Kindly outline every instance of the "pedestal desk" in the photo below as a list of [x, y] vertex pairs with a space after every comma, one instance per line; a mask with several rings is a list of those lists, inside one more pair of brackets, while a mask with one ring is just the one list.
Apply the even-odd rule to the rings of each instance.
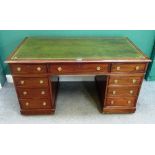
[[22, 42], [8, 58], [5, 63], [9, 63], [11, 71], [22, 114], [30, 115], [35, 114], [50, 114], [55, 112], [55, 103], [59, 79], [59, 75], [95, 75], [95, 79], [101, 101], [102, 112], [109, 113], [133, 113], [136, 109], [136, 104], [143, 79], [149, 60], [127, 37], [96, 38], [61, 38], [27, 37]]

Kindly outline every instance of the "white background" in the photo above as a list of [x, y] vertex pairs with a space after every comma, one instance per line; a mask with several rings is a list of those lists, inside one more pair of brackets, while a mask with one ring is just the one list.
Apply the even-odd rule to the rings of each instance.
[[[20, 0], [5, 0], [0, 2], [0, 29], [33, 30], [47, 29], [52, 30], [112, 30], [110, 29], [119, 30], [132, 30], [155, 29], [155, 5], [153, 0], [136, 0], [105, 0], [107, 1], [101, 0], [58, 0], [53, 1], [51, 0], [45, 0], [41, 1], [37, 0], [28, 0], [24, 1]], [[19, 155], [17, 154], [27, 155], [31, 154], [36, 155], [44, 154], [45, 155], [51, 154], [55, 155], [60, 154], [73, 155], [90, 154], [103, 154], [107, 155], [112, 154], [126, 155], [137, 154], [137, 155], [142, 154], [154, 155], [155, 127], [154, 125], [112, 125], [0, 125], [0, 155], [10, 154]], [[106, 115], [102, 116], [106, 118]], [[155, 117], [155, 115], [151, 117]]]
[[0, 29], [35, 29], [33, 30], [39, 29], [70, 30], [74, 30], [78, 29], [82, 30], [101, 29], [134, 29], [132, 30], [139, 29], [137, 30], [144, 29], [154, 29], [155, 25], [155, 13], [154, 0], [93, 0], [24, 0], [26, 1], [18, 0], [5, 0], [0, 2]]

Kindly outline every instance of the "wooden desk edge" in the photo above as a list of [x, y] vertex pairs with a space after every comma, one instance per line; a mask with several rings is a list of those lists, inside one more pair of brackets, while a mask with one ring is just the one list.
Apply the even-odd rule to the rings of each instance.
[[95, 59], [97, 60], [91, 59], [85, 59], [85, 60], [83, 59], [82, 61], [78, 61], [74, 59], [69, 59], [63, 60], [65, 59], [61, 60], [63, 59], [52, 60], [48, 59], [50, 60], [44, 60], [40, 59], [34, 60], [14, 60], [8, 59], [4, 62], [7, 63], [35, 63], [33, 64], [38, 63], [46, 63], [44, 64], [49, 63], [121, 63], [119, 62], [126, 63], [130, 62], [129, 63], [131, 62], [132, 63], [140, 62], [138, 63], [145, 62], [151, 62], [152, 60], [148, 58], [144, 59], [125, 59], [127, 60], [123, 59], [121, 60], [120, 58], [119, 60], [109, 59], [105, 60], [101, 59]]

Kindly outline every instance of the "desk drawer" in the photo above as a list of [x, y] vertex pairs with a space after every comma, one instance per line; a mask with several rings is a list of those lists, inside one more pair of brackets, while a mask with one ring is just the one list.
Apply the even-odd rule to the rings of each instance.
[[112, 65], [111, 72], [145, 72], [146, 64], [142, 63], [113, 63]]
[[52, 105], [49, 99], [21, 99], [20, 102], [21, 108], [24, 109], [41, 109], [52, 108]]
[[31, 89], [17, 88], [18, 94], [20, 99], [21, 98], [48, 98], [49, 96], [49, 90], [47, 89]]
[[12, 64], [11, 66], [12, 74], [42, 74], [47, 72], [47, 70], [46, 65], [38, 64], [37, 65], [31, 64], [33, 65], [29, 64]]
[[113, 97], [109, 97], [106, 99], [105, 106], [121, 106], [134, 107], [136, 102], [136, 98], [132, 97], [126, 97], [122, 98], [124, 97], [119, 98]]
[[53, 64], [49, 66], [49, 72], [53, 74], [73, 74], [71, 73], [77, 74], [75, 73], [80, 74], [88, 74], [86, 73], [90, 74], [89, 73], [91, 74], [106, 73], [108, 72], [108, 64], [104, 63], [93, 63], [83, 64], [75, 63], [77, 64], [73, 63], [69, 63], [71, 64]]
[[137, 95], [139, 91], [139, 87], [131, 87], [128, 86], [124, 87], [108, 87], [107, 94], [107, 95], [112, 97], [117, 96], [124, 96], [122, 97], [127, 96], [137, 96]]
[[48, 87], [48, 78], [43, 77], [37, 78], [30, 78], [18, 77], [14, 77], [14, 81], [16, 86], [18, 87], [31, 88], [47, 87]]
[[110, 76], [109, 81], [109, 85], [140, 85], [143, 79], [143, 77], [141, 76], [137, 77], [139, 76], [117, 76], [113, 75], [115, 76]]

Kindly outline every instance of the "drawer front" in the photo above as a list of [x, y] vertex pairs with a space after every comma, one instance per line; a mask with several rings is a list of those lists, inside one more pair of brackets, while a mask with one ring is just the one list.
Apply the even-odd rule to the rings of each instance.
[[16, 86], [18, 87], [31, 88], [47, 87], [48, 87], [48, 78], [41, 77], [39, 78], [26, 78], [18, 77], [14, 77], [14, 81]]
[[40, 64], [36, 65], [32, 64], [33, 65], [27, 64], [12, 64], [11, 66], [12, 74], [42, 74], [47, 72], [47, 70], [46, 65], [41, 65], [43, 64], [38, 65]]
[[17, 88], [18, 94], [20, 99], [21, 98], [48, 98], [49, 96], [49, 90], [47, 89], [29, 89]]
[[21, 99], [20, 102], [21, 108], [24, 109], [47, 109], [52, 108], [52, 105], [49, 99]]
[[137, 87], [132, 87], [126, 86], [128, 87], [108, 87], [107, 94], [107, 95], [112, 97], [117, 96], [124, 96], [122, 97], [127, 96], [136, 96], [138, 94], [139, 88]]
[[140, 63], [132, 63], [134, 64], [128, 63], [113, 63], [112, 65], [111, 72], [145, 72], [146, 64]]
[[55, 64], [49, 65], [49, 72], [53, 74], [73, 74], [71, 73], [77, 74], [75, 73], [80, 74], [84, 74], [89, 73], [87, 74], [91, 73], [89, 74], [107, 73], [108, 71], [108, 64], [102, 63], [97, 63], [81, 64], [76, 64], [72, 63], [74, 64]]
[[136, 98], [132, 97], [123, 97], [125, 98], [121, 97], [121, 98], [110, 97], [108, 98], [107, 98], [105, 102], [105, 106], [121, 106], [134, 107], [136, 103]]
[[110, 76], [109, 81], [109, 85], [140, 85], [143, 79], [143, 78], [141, 75], [140, 77], [136, 76]]

